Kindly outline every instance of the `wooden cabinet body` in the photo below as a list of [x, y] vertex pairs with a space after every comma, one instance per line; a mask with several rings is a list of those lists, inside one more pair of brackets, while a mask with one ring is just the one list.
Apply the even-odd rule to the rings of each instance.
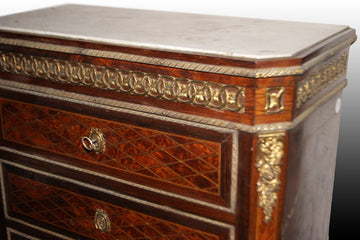
[[2, 239], [192, 239], [228, 240], [327, 239], [336, 156], [342, 90], [346, 83], [346, 70], [349, 47], [356, 39], [354, 31], [345, 26], [297, 23], [95, 7], [71, 5], [57, 7], [0, 18], [0, 91], [1, 229]]

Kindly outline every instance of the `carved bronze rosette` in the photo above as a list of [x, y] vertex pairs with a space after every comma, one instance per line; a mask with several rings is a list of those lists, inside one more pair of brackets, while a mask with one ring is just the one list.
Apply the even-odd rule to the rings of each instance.
[[258, 141], [257, 150], [256, 167], [259, 173], [259, 178], [257, 182], [258, 206], [263, 209], [264, 217], [264, 222], [267, 223], [271, 222], [272, 220], [273, 207], [276, 207], [278, 195], [277, 193], [280, 187], [280, 177], [282, 161], [284, 154], [284, 132], [275, 132], [273, 133], [261, 134]]

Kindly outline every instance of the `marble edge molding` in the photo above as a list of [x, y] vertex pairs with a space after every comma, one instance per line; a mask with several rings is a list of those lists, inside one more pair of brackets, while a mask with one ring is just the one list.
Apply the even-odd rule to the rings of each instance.
[[0, 44], [24, 47], [50, 51], [74, 54], [78, 54], [87, 56], [98, 57], [120, 60], [168, 67], [189, 70], [236, 76], [256, 78], [261, 78], [276, 77], [294, 75], [301, 75], [309, 69], [325, 59], [329, 58], [342, 49], [351, 45], [356, 40], [356, 36], [353, 36], [334, 47], [319, 55], [299, 66], [278, 67], [253, 69], [249, 68], [241, 67], [224, 66], [201, 63], [178, 60], [152, 57], [109, 51], [83, 48], [79, 47], [54, 44], [41, 42], [37, 42], [28, 40], [11, 38], [0, 37]]

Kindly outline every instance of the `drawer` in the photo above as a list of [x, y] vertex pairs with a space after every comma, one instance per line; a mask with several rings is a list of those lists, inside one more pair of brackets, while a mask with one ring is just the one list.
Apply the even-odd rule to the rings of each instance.
[[[177, 195], [185, 201], [193, 201], [198, 198], [197, 203], [209, 203], [215, 206], [223, 206], [229, 209], [233, 207], [235, 195], [237, 168], [237, 146], [233, 148], [233, 141], [237, 141], [234, 132], [218, 128], [205, 127], [201, 128], [192, 123], [182, 123], [162, 121], [142, 116], [131, 115], [120, 112], [108, 112], [101, 117], [110, 116], [111, 120], [92, 116], [98, 109], [87, 110], [87, 115], [79, 114], [72, 111], [62, 110], [58, 106], [54, 107], [33, 104], [2, 98], [1, 103], [1, 115], [2, 137], [5, 145], [33, 154], [43, 153], [47, 161], [60, 162], [100, 176], [113, 177], [130, 186], [164, 195]], [[99, 152], [86, 150], [91, 147], [90, 140], [95, 135], [103, 143], [103, 148]], [[69, 105], [62, 102], [60, 106]]]
[[[156, 205], [147, 203], [136, 199], [116, 198], [105, 193], [100, 193], [71, 182], [66, 179], [37, 171], [33, 172], [29, 169], [22, 169], [4, 164], [3, 181], [6, 215], [9, 220], [26, 224], [30, 221], [29, 227], [34, 227], [55, 234], [68, 236], [72, 239], [180, 239], [207, 239], [211, 240], [222, 239], [229, 239], [230, 225], [227, 230], [224, 224], [194, 216], [185, 215], [181, 216], [180, 212], [175, 213], [170, 210], [158, 209]], [[103, 199], [109, 200], [111, 203], [104, 201]]]

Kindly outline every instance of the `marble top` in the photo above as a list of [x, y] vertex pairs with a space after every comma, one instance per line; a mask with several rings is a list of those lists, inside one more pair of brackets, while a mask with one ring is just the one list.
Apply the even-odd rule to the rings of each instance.
[[79, 40], [133, 47], [204, 55], [228, 57], [238, 59], [266, 59], [291, 57], [340, 32], [346, 30], [348, 26], [294, 22], [232, 17], [153, 11], [77, 5], [63, 5], [54, 7], [0, 17], [0, 30], [15, 32], [27, 33], [35, 35], [55, 37], [64, 39]]

